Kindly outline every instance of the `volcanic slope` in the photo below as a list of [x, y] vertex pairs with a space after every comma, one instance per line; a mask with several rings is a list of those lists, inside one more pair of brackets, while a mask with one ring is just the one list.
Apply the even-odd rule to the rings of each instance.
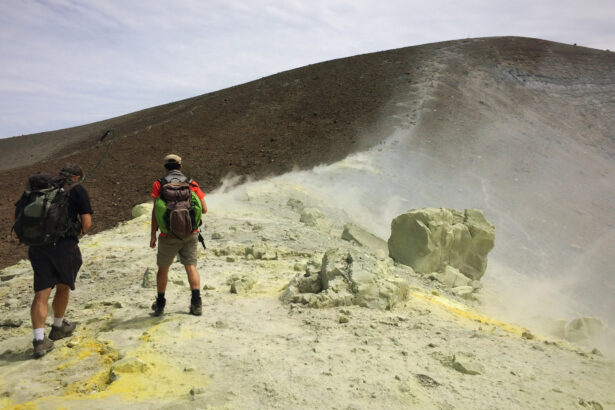
[[[406, 153], [405, 164], [414, 164], [413, 175], [396, 175], [408, 179], [415, 198], [406, 207], [467, 205], [496, 210], [493, 217], [497, 226], [504, 226], [514, 250], [502, 257], [524, 269], [544, 264], [547, 268], [595, 265], [600, 269], [606, 264], [603, 251], [613, 242], [614, 189], [612, 184], [614, 141], [612, 126], [615, 119], [615, 57], [614, 53], [526, 38], [506, 37], [459, 40], [368, 54], [306, 66], [235, 87], [76, 128], [0, 141], [2, 172], [0, 184], [5, 200], [0, 204], [3, 226], [11, 226], [13, 203], [18, 199], [27, 175], [40, 170], [54, 171], [67, 161], [78, 162], [88, 172], [102, 160], [87, 182], [95, 210], [94, 233], [127, 219], [130, 206], [148, 199], [151, 182], [161, 174], [160, 158], [172, 151], [185, 157], [185, 170], [208, 190], [219, 185], [222, 177], [231, 174], [260, 177], [338, 160], [398, 134], [399, 150]], [[7, 266], [25, 256], [25, 250], [13, 238], [0, 244], [1, 266]], [[114, 131], [101, 139], [106, 129]], [[529, 257], [518, 258], [519, 250]]]
[[[57, 341], [53, 350], [39, 360], [33, 360], [29, 316], [31, 269], [27, 260], [0, 271], [0, 312], [0, 407], [10, 409], [195, 409], [490, 409], [606, 409], [615, 407], [615, 393], [612, 388], [615, 364], [603, 349], [574, 346], [565, 341], [485, 315], [476, 301], [460, 299], [444, 286], [358, 244], [341, 240], [344, 222], [359, 223], [320, 199], [317, 191], [286, 174], [269, 180], [249, 183], [226, 192], [209, 195], [211, 210], [206, 217], [207, 252], [198, 247], [203, 293], [203, 316], [188, 315], [190, 292], [183, 267], [175, 262], [170, 269], [165, 315], [153, 318], [150, 307], [156, 293], [155, 251], [149, 248], [151, 203], [143, 208], [140, 216], [107, 231], [85, 237], [81, 242], [85, 261], [66, 316], [79, 323], [73, 336]], [[373, 277], [408, 284], [403, 298], [388, 310], [358, 306], [348, 298], [343, 306], [318, 308], [298, 303], [288, 304], [280, 300], [290, 282], [319, 272], [332, 248], [353, 254], [352, 278], [361, 283], [362, 266], [374, 266]], [[343, 171], [352, 165], [345, 160], [326, 167], [328, 172]], [[347, 277], [346, 266], [338, 261], [327, 269]], [[483, 288], [475, 295], [481, 300], [489, 291]], [[314, 171], [302, 171], [309, 180]], [[376, 265], [361, 265], [370, 259]]]

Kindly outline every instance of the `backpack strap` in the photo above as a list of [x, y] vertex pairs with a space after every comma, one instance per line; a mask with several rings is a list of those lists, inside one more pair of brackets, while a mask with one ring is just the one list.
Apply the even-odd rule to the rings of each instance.
[[160, 179], [161, 187], [165, 184], [170, 182], [173, 179], [177, 179], [182, 181], [179, 182], [186, 182], [190, 183], [192, 180], [177, 170], [173, 170], [168, 172], [165, 176]]

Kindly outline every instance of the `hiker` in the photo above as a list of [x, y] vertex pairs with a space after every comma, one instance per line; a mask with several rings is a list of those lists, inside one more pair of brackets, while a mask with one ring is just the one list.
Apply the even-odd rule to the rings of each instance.
[[205, 195], [196, 181], [188, 178], [182, 173], [182, 160], [178, 155], [170, 154], [164, 158], [163, 163], [166, 173], [164, 177], [154, 182], [152, 190], [152, 197], [154, 201], [154, 207], [152, 211], [150, 248], [156, 248], [158, 228], [161, 232], [158, 238], [157, 261], [158, 268], [157, 277], [157, 296], [152, 306], [155, 317], [163, 314], [166, 302], [165, 294], [168, 278], [169, 269], [176, 256], [179, 254], [180, 262], [184, 265], [191, 290], [190, 314], [198, 316], [202, 315], [202, 302], [200, 294], [200, 277], [196, 268], [198, 253], [198, 227], [200, 223], [201, 216], [207, 212], [207, 207], [204, 199]]
[[[36, 174], [30, 178], [26, 192], [16, 204], [16, 223], [14, 227], [22, 243], [29, 244], [28, 256], [34, 272], [34, 297], [31, 307], [31, 317], [34, 337], [33, 341], [34, 357], [41, 357], [54, 348], [53, 341], [68, 337], [74, 332], [76, 324], [68, 322], [64, 317], [69, 299], [69, 292], [75, 289], [75, 281], [83, 260], [78, 244], [78, 236], [91, 228], [93, 212], [87, 190], [78, 182], [85, 175], [79, 165], [67, 164], [61, 169], [59, 177], [46, 174]], [[64, 198], [64, 203], [58, 207], [64, 212], [52, 212], [46, 218], [55, 218], [58, 223], [53, 225], [56, 232], [43, 232], [38, 240], [28, 236], [28, 227], [24, 228], [28, 222], [28, 201], [33, 199], [32, 190], [39, 194], [45, 192], [32, 187], [38, 181], [41, 189], [46, 184], [61, 193], [54, 196]], [[52, 304], [54, 319], [48, 338], [45, 334], [45, 323], [48, 311], [48, 300], [54, 286], [56, 289]], [[46, 205], [51, 208], [51, 200]]]

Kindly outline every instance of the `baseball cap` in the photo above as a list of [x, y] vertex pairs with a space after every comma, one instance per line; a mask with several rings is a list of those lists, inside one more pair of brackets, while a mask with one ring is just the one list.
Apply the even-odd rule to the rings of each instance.
[[83, 178], [84, 174], [84, 173], [81, 167], [75, 164], [71, 163], [68, 163], [64, 165], [60, 171], [60, 175], [66, 176], [69, 177], [78, 176], [82, 178]]
[[174, 154], [170, 154], [164, 157], [164, 164], [176, 163], [181, 165], [181, 161], [182, 161], [180, 156]]

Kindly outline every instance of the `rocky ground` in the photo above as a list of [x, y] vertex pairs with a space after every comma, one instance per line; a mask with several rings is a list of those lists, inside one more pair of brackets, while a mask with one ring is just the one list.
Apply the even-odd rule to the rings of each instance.
[[[144, 215], [118, 225], [114, 229], [84, 237], [80, 243], [85, 260], [66, 316], [80, 323], [73, 337], [58, 341], [54, 350], [40, 360], [32, 360], [29, 306], [32, 298], [30, 265], [25, 260], [0, 272], [0, 408], [217, 408], [325, 408], [338, 409], [433, 408], [588, 409], [615, 408], [615, 362], [590, 345], [577, 345], [485, 315], [480, 304], [490, 290], [482, 288], [469, 299], [458, 298], [445, 286], [360, 245], [341, 239], [344, 223], [353, 222], [342, 210], [327, 208], [304, 187], [275, 179], [209, 195], [205, 231], [208, 249], [201, 252], [199, 262], [204, 298], [204, 315], [198, 318], [188, 314], [189, 292], [183, 267], [176, 263], [171, 269], [165, 314], [161, 317], [150, 316], [150, 306], [155, 294], [155, 251], [149, 248], [149, 217], [147, 205], [141, 208]], [[368, 308], [355, 305], [315, 308], [297, 303], [285, 303], [281, 297], [292, 280], [319, 269], [327, 249], [344, 249], [371, 260], [407, 286], [407, 293], [389, 309]]]

